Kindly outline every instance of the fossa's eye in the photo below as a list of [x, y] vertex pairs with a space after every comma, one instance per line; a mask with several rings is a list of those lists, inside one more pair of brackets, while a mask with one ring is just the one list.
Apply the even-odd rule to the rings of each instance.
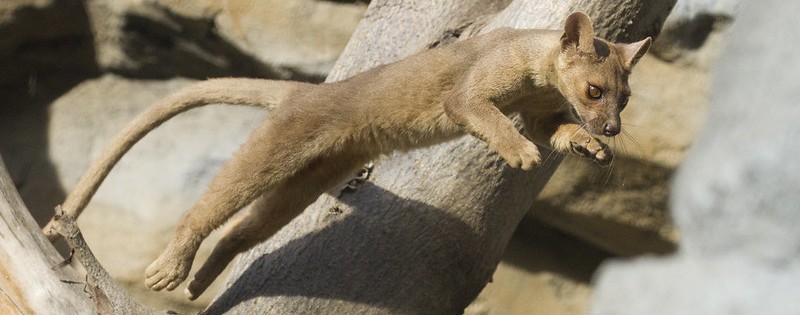
[[588, 97], [589, 97], [596, 100], [596, 99], [600, 99], [602, 97], [603, 93], [602, 89], [594, 85], [590, 84], [588, 88], [587, 93]]

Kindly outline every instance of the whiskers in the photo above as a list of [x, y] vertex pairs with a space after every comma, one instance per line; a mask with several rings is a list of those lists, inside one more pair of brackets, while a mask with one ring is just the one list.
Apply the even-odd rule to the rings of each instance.
[[[621, 156], [630, 156], [635, 155], [636, 158], [640, 159], [644, 159], [644, 150], [640, 144], [631, 133], [626, 130], [626, 128], [622, 128], [621, 132], [618, 136], [609, 138], [611, 140], [608, 144], [615, 156], [615, 157], [608, 166], [603, 179], [602, 187], [606, 188], [611, 181], [616, 162], [618, 161]], [[635, 150], [633, 154], [629, 149], [629, 143], [632, 143]], [[624, 187], [626, 183], [624, 177], [620, 184]], [[637, 126], [623, 123], [623, 127]]]
[[552, 157], [557, 156], [556, 153], [556, 151], [551, 149], [546, 149], [550, 152], [549, 153], [542, 162], [541, 166], [542, 165], [545, 165], [550, 161]]
[[[618, 140], [625, 154], [629, 156], [631, 155], [625, 142], [626, 139], [630, 141], [633, 145], [636, 151], [636, 157], [639, 159], [644, 159], [644, 151], [642, 147], [638, 141], [626, 130], [626, 128], [621, 129], [620, 137], [613, 137], [615, 145]], [[623, 126], [628, 127], [639, 127], [634, 125], [623, 123]]]

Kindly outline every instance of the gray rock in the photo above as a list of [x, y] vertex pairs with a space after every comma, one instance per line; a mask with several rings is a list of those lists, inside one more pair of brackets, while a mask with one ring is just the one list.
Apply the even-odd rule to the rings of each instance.
[[677, 21], [690, 20], [702, 15], [734, 16], [742, 2], [741, 0], [678, 0], [673, 10], [667, 20]]
[[671, 61], [679, 61], [706, 66], [715, 59], [716, 51], [701, 53], [697, 51], [709, 42], [714, 42], [719, 40], [716, 35], [722, 30], [726, 30], [739, 8], [741, 0], [682, 0], [677, 2], [670, 15], [665, 22], [660, 35], [651, 48], [651, 52], [663, 59]]
[[680, 170], [674, 185], [672, 207], [682, 238], [679, 253], [667, 259], [646, 258], [608, 264], [599, 274], [593, 314], [800, 314], [797, 285], [800, 281], [800, 211], [800, 164], [793, 160], [800, 154], [800, 147], [793, 143], [800, 134], [800, 108], [796, 96], [797, 74], [800, 69], [800, 59], [795, 51], [800, 35], [796, 30], [800, 25], [794, 15], [800, 8], [800, 3], [769, 0], [746, 3], [733, 26], [729, 43], [717, 68], [708, 123]]

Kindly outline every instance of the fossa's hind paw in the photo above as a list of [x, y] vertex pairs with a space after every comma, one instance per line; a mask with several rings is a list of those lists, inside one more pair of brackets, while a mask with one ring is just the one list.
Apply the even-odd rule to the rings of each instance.
[[152, 290], [159, 291], [165, 289], [169, 291], [173, 290], [187, 278], [191, 265], [191, 260], [178, 257], [173, 257], [165, 252], [145, 270], [145, 285]]
[[210, 279], [210, 280], [206, 278], [202, 279], [195, 278], [190, 281], [185, 290], [185, 296], [190, 300], [194, 300], [198, 298], [208, 287], [214, 279]]

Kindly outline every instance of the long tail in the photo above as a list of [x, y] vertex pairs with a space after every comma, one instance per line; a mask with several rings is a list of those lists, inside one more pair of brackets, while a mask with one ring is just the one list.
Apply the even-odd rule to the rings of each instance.
[[[212, 104], [222, 104], [243, 105], [273, 109], [285, 99], [300, 85], [305, 84], [296, 82], [238, 78], [221, 78], [208, 80], [191, 85], [176, 92], [159, 101], [138, 116], [132, 121], [120, 132], [116, 136], [82, 176], [73, 190], [66, 198], [62, 206], [65, 215], [75, 218], [81, 213], [113, 167], [132, 146], [151, 131], [174, 116], [191, 109]], [[43, 230], [45, 235], [53, 241], [58, 235], [52, 227], [53, 220]]]

